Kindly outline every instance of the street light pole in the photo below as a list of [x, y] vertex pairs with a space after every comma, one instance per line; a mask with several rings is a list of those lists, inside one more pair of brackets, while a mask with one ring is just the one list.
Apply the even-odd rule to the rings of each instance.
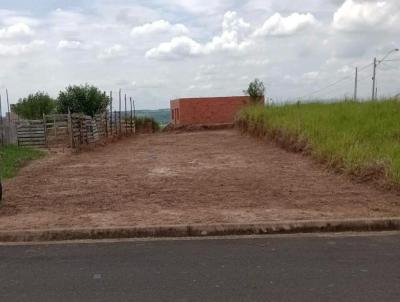
[[372, 100], [375, 100], [375, 94], [376, 78], [376, 73], [377, 61], [375, 56], [373, 64], [373, 71], [372, 82], [373, 80], [372, 85]]
[[355, 70], [355, 79], [354, 94], [354, 101], [358, 100], [357, 99], [357, 94], [358, 78], [358, 67], [356, 67]]
[[372, 100], [375, 100], [377, 97], [376, 78], [376, 69], [378, 65], [384, 61], [388, 56], [394, 52], [400, 51], [398, 50], [400, 49], [396, 48], [388, 52], [381, 60], [377, 60], [376, 57], [374, 58], [373, 67], [373, 73], [372, 82], [373, 80], [372, 87]]

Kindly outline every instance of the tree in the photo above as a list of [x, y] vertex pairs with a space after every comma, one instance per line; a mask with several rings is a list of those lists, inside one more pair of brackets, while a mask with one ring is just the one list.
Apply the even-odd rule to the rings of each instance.
[[49, 114], [53, 112], [56, 106], [55, 100], [50, 97], [47, 93], [41, 92], [36, 92], [38, 93], [28, 95], [28, 97], [21, 99], [19, 99], [18, 103], [11, 106], [12, 111], [22, 118], [27, 119], [39, 119], [43, 118], [43, 114]]
[[265, 93], [265, 87], [263, 83], [263, 82], [256, 78], [254, 81], [250, 82], [248, 87], [247, 90], [245, 90], [242, 92], [246, 95], [250, 96], [251, 100], [254, 102], [259, 102], [264, 97]]
[[68, 113], [68, 108], [71, 113], [83, 113], [92, 117], [96, 114], [100, 113], [105, 112], [108, 105], [109, 105], [110, 101], [109, 97], [104, 93], [100, 91], [97, 87], [86, 84], [87, 85], [73, 86], [68, 86], [64, 91], [60, 91], [57, 101], [58, 112], [63, 113]]

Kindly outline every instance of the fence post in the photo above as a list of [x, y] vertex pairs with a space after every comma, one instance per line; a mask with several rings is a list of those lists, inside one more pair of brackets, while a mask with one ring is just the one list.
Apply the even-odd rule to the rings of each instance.
[[124, 97], [125, 105], [124, 119], [125, 127], [125, 136], [127, 136], [127, 121], [126, 117], [127, 107], [127, 100], [126, 93]]
[[4, 143], [3, 129], [3, 125], [2, 108], [2, 104], [1, 93], [0, 96], [0, 142], [2, 146]]
[[133, 112], [132, 101], [132, 97], [130, 97], [130, 126], [131, 134], [132, 136], [133, 128]]
[[134, 134], [136, 134], [136, 112], [135, 105], [135, 101], [134, 99], [132, 100], [133, 104], [133, 113], [134, 119], [133, 117], [134, 123]]
[[47, 129], [46, 116], [43, 112], [43, 119], [44, 135], [44, 141], [45, 147], [48, 147], [47, 140]]
[[110, 91], [110, 134], [112, 138], [113, 134], [113, 130], [112, 121], [112, 117], [113, 113], [112, 115], [113, 109], [112, 104], [113, 100], [112, 91]]
[[69, 134], [70, 146], [72, 148], [74, 148], [73, 132], [72, 119], [70, 110], [68, 107], [68, 130]]
[[57, 116], [53, 115], [53, 120], [54, 134], [56, 140], [57, 138], [57, 128], [56, 121], [56, 117]]
[[122, 133], [121, 115], [121, 89], [119, 89], [119, 135], [123, 134]]
[[106, 109], [105, 116], [105, 137], [108, 138], [108, 118], [107, 111]]
[[114, 110], [114, 125], [115, 131], [114, 136], [117, 136], [118, 135], [118, 131], [117, 118], [117, 112], [118, 111]]

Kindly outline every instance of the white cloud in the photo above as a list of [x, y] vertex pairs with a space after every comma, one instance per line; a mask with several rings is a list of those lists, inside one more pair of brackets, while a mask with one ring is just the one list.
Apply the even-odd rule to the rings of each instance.
[[346, 0], [334, 14], [333, 21], [333, 26], [336, 30], [349, 32], [356, 31], [361, 31], [385, 29], [396, 26], [400, 20], [400, 14], [399, 9], [393, 1], [364, 1]]
[[110, 47], [103, 50], [98, 56], [98, 58], [104, 60], [111, 59], [124, 56], [127, 54], [126, 51], [122, 45], [118, 44], [114, 44], [114, 45]]
[[[51, 1], [46, 4], [36, 1], [25, 1], [26, 5], [21, 6], [19, 1], [1, 1], [0, 16], [0, 81], [9, 89], [13, 101], [39, 89], [47, 91], [54, 97], [65, 85], [89, 82], [107, 91], [124, 88], [136, 98], [138, 108], [160, 108], [169, 106], [169, 99], [174, 96], [231, 95], [242, 92], [249, 80], [257, 77], [264, 81], [268, 89], [268, 96], [283, 100], [296, 99], [343, 77], [349, 75], [349, 79], [332, 88], [327, 95], [324, 90], [315, 97], [329, 97], [340, 96], [352, 90], [354, 66], [363, 66], [371, 63], [374, 57], [382, 58], [389, 50], [400, 46], [398, 30], [400, 6], [400, 0], [306, 0], [302, 1], [284, 0], [224, 0], [206, 1], [202, 0], [102, 1], [78, 1], [71, 6], [68, 1]], [[389, 71], [389, 66], [398, 67], [398, 61], [389, 61], [380, 65], [378, 84], [380, 93], [389, 95], [399, 93], [400, 69]], [[370, 96], [371, 67], [360, 71], [359, 93], [361, 98]], [[154, 83], [158, 78], [166, 82], [154, 89]], [[400, 52], [391, 54], [390, 59], [399, 59]], [[191, 85], [195, 85], [189, 93], [185, 89]], [[335, 59], [334, 64], [323, 63]], [[173, 60], [161, 62], [154, 59]], [[277, 11], [281, 14], [271, 18]], [[41, 77], [33, 77], [39, 72]], [[254, 32], [262, 37], [255, 37]]]
[[319, 72], [317, 71], [313, 71], [305, 73], [302, 75], [302, 79], [309, 81], [312, 81], [318, 78], [319, 76]]
[[237, 18], [237, 12], [229, 11], [225, 13], [222, 24], [222, 31], [221, 35], [213, 37], [211, 41], [205, 45], [205, 52], [210, 53], [221, 50], [242, 50], [251, 44], [250, 40], [247, 40], [250, 28], [250, 24], [245, 22], [242, 18]]
[[162, 43], [158, 46], [147, 51], [145, 57], [152, 59], [169, 59], [173, 60], [186, 57], [190, 57], [209, 54], [221, 51], [240, 51], [249, 46], [252, 42], [248, 39], [250, 28], [250, 24], [246, 23], [242, 18], [238, 18], [236, 12], [228, 11], [224, 16], [222, 24], [222, 34], [215, 36], [208, 42], [204, 44], [197, 42], [191, 38], [186, 36], [174, 37], [171, 41]]
[[170, 42], [161, 43], [158, 47], [150, 49], [145, 54], [146, 58], [153, 59], [178, 59], [182, 57], [195, 56], [199, 55], [203, 53], [203, 47], [198, 43], [190, 38], [185, 36], [180, 36], [182, 37], [177, 37], [173, 38]]
[[134, 27], [131, 31], [131, 36], [149, 35], [154, 34], [164, 33], [181, 34], [187, 34], [189, 31], [185, 25], [181, 24], [171, 24], [170, 22], [163, 20], [158, 20], [151, 23], [147, 23], [140, 26]]
[[337, 70], [337, 73], [343, 74], [347, 74], [354, 71], [353, 70], [353, 69], [347, 65], [345, 65], [343, 66]]
[[26, 44], [0, 44], [0, 56], [19, 56], [25, 54], [30, 53], [39, 49], [45, 44], [45, 41], [41, 40], [35, 40], [31, 42]]
[[286, 17], [280, 16], [282, 15], [278, 13], [276, 13], [266, 20], [263, 25], [254, 32], [254, 36], [269, 36], [267, 35], [276, 36], [286, 36], [293, 35], [306, 29], [317, 24], [315, 17], [310, 13], [302, 14], [294, 13]]
[[266, 65], [270, 63], [270, 61], [269, 59], [261, 58], [259, 59], [247, 59], [242, 62], [241, 61], [241, 65], [246, 66], [259, 66]]
[[79, 41], [71, 40], [60, 40], [58, 44], [57, 49], [71, 49], [69, 50], [76, 49], [81, 49], [83, 48], [83, 44]]
[[0, 30], [0, 38], [16, 38], [20, 37], [31, 36], [33, 35], [33, 31], [27, 24], [23, 23], [17, 23], [1, 29]]
[[202, 15], [213, 14], [220, 11], [227, 4], [225, 3], [230, 1], [222, 0], [205, 1], [203, 0], [171, 0], [168, 2], [168, 6], [173, 7], [178, 7], [190, 13], [198, 15]]

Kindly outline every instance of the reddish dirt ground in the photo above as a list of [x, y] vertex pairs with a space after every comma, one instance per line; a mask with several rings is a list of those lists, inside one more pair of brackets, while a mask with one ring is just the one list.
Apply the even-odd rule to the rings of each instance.
[[5, 199], [0, 210], [0, 230], [10, 230], [36, 228], [131, 226], [212, 223], [254, 223], [281, 220], [293, 220], [400, 216], [400, 197], [398, 193], [381, 191], [365, 184], [357, 184], [342, 176], [324, 170], [310, 159], [299, 154], [289, 153], [271, 143], [240, 135], [236, 130], [217, 130], [185, 133], [146, 135], [124, 140], [80, 154], [52, 153], [45, 159], [37, 161], [22, 169], [17, 177], [5, 182]]

